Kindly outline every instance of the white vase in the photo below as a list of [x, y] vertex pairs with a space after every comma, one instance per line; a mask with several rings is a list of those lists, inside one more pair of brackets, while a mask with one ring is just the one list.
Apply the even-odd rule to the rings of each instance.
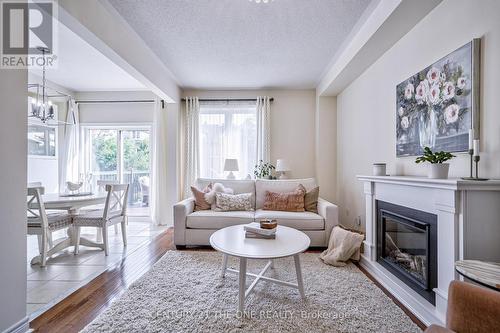
[[435, 179], [446, 179], [448, 178], [449, 168], [449, 164], [447, 163], [437, 163], [435, 164], [430, 164], [429, 168], [428, 177], [428, 178]]
[[429, 107], [427, 116], [425, 113], [421, 113], [419, 120], [419, 139], [421, 148], [429, 147], [432, 148], [435, 146], [436, 135], [438, 131], [437, 124], [437, 119], [436, 114], [433, 108]]

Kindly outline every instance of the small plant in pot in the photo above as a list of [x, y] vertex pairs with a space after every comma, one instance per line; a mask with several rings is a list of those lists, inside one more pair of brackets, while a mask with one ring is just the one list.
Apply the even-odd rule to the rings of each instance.
[[416, 159], [416, 164], [420, 163], [427, 162], [431, 163], [429, 170], [428, 178], [437, 179], [447, 179], [449, 170], [449, 163], [443, 163], [455, 157], [455, 156], [448, 152], [442, 151], [438, 152], [434, 152], [428, 147], [424, 147], [424, 154]]
[[273, 171], [276, 167], [270, 163], [266, 163], [262, 160], [261, 159], [257, 165], [255, 165], [254, 172], [254, 176], [259, 179], [265, 179], [265, 178], [269, 179], [273, 179], [273, 174], [272, 176]]

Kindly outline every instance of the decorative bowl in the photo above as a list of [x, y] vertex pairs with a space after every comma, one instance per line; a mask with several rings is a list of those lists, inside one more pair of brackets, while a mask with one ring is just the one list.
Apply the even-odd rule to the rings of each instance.
[[261, 220], [260, 223], [260, 227], [263, 229], [272, 229], [276, 228], [278, 224], [277, 222], [278, 221], [274, 219], [272, 220]]

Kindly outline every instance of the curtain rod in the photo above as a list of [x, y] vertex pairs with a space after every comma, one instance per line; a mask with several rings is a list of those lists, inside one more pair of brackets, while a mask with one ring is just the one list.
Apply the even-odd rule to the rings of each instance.
[[[257, 98], [249, 99], [251, 98], [241, 99], [229, 99], [225, 98], [227, 99], [198, 99], [200, 103], [201, 102], [233, 102], [231, 101], [240, 102], [253, 101], [257, 101]], [[274, 98], [269, 98], [270, 102], [274, 102]], [[182, 98], [182, 101], [185, 102], [186, 100], [186, 98]]]
[[153, 103], [156, 101], [154, 100], [77, 100], [76, 103], [81, 104], [97, 104], [116, 103]]

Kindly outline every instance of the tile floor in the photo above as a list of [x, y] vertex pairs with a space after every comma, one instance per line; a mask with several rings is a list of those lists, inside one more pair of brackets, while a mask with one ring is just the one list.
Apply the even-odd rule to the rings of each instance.
[[[110, 228], [109, 239], [109, 256], [105, 256], [103, 250], [81, 246], [79, 255], [73, 255], [73, 247], [54, 255], [47, 263], [47, 267], [43, 268], [38, 265], [30, 265], [30, 259], [38, 254], [38, 245], [36, 236], [28, 236], [27, 247], [28, 260], [27, 273], [27, 314], [33, 319], [104, 271], [109, 267], [117, 264], [125, 257], [132, 253], [140, 247], [147, 245], [150, 241], [162, 232], [167, 229], [167, 226], [152, 226], [148, 217], [129, 217], [129, 223], [127, 229], [128, 247], [124, 247], [122, 242], [120, 229], [116, 235], [112, 227]], [[96, 228], [83, 228], [82, 235], [95, 240]], [[54, 240], [65, 235], [66, 231], [62, 230], [54, 234]]]

